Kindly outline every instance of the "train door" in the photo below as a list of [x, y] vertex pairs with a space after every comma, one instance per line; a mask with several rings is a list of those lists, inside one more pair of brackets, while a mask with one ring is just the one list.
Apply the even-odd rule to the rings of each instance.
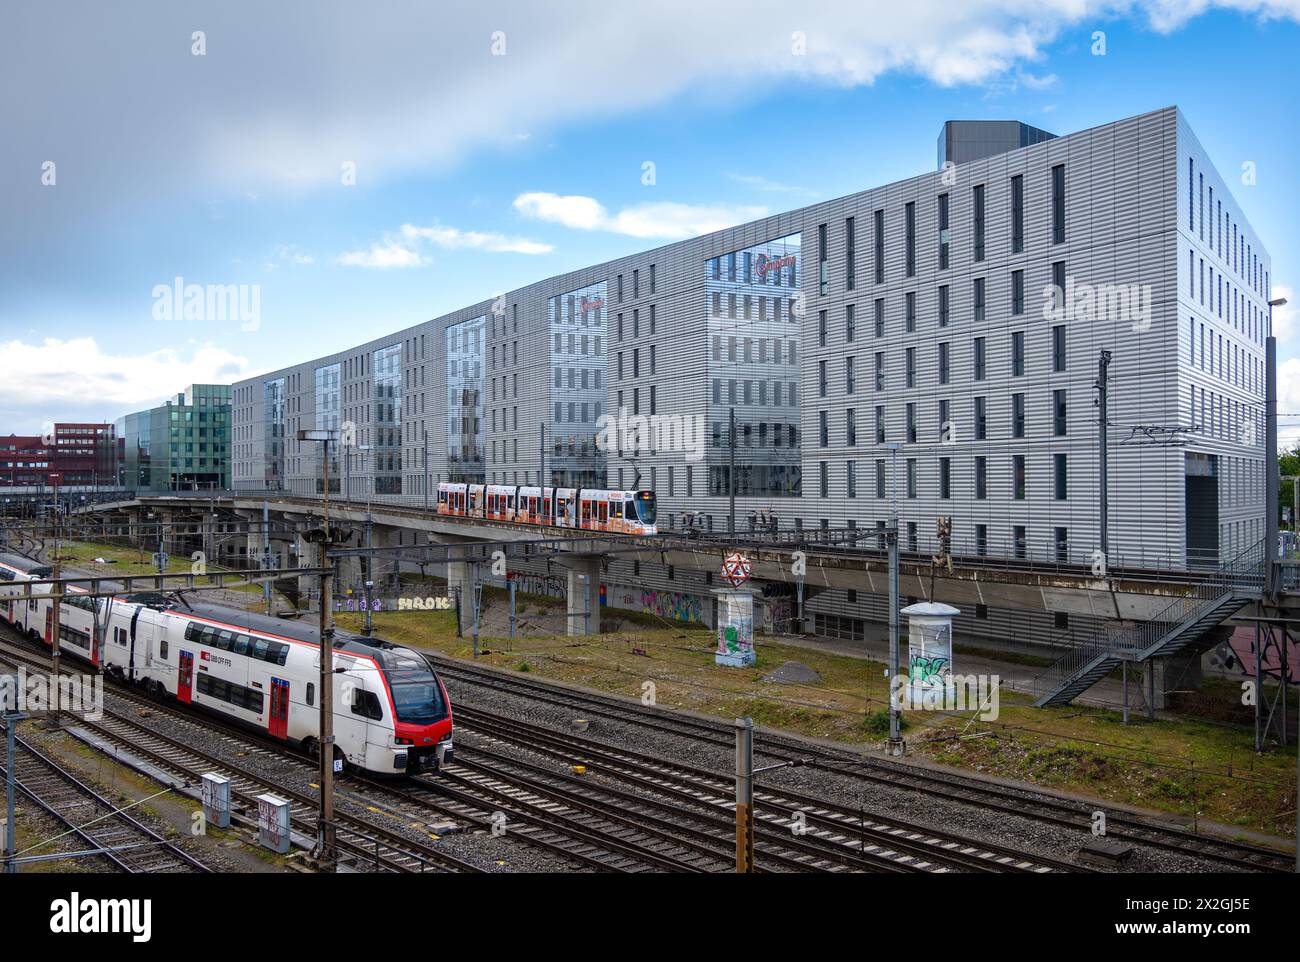
[[192, 699], [193, 669], [193, 654], [188, 651], [182, 650], [179, 655], [177, 694], [178, 701], [185, 703], [190, 703]]
[[268, 731], [271, 736], [281, 738], [287, 738], [288, 726], [289, 697], [290, 685], [289, 681], [277, 678], [272, 678], [270, 705], [270, 714], [268, 720]]
[[46, 609], [44, 635], [46, 643], [53, 646], [53, 607], [52, 605]]
[[100, 661], [100, 629], [93, 619], [90, 632], [90, 658], [93, 666], [99, 667]]

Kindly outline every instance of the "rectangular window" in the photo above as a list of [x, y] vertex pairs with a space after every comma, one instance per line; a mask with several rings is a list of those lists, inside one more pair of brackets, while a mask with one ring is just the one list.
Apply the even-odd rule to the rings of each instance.
[[1053, 244], [1064, 244], [1066, 231], [1065, 222], [1065, 165], [1057, 165], [1052, 168], [1052, 228]]
[[1012, 376], [1023, 376], [1025, 359], [1025, 331], [1014, 331], [1012, 335], [1011, 347], [1012, 361]]
[[855, 318], [855, 305], [850, 304], [845, 307], [845, 326], [846, 342], [851, 343], [855, 340], [855, 331], [856, 327]]
[[948, 326], [950, 315], [950, 289], [948, 285], [941, 285], [938, 289], [938, 323], [941, 328]]
[[828, 269], [827, 224], [820, 224], [818, 230], [818, 238], [819, 248], [818, 252], [819, 272], [819, 294], [824, 297], [828, 292], [828, 284], [829, 280]]
[[908, 442], [915, 443], [917, 439], [916, 416], [916, 407], [914, 402], [908, 402], [906, 406], [906, 429]]
[[1023, 175], [1016, 175], [1011, 178], [1011, 245], [1012, 253], [1021, 253], [1024, 249]]
[[949, 196], [946, 192], [938, 196], [939, 269], [946, 270], [949, 266]]
[[916, 226], [915, 215], [915, 202], [910, 202], [905, 205], [905, 241], [906, 277], [915, 276], [916, 270], [915, 243], [915, 230]]
[[949, 383], [949, 342], [940, 342], [938, 345], [938, 364], [939, 384], [944, 385]]
[[848, 408], [846, 411], [846, 444], [849, 446], [856, 446], [855, 408]]
[[885, 461], [882, 459], [877, 459], [875, 463], [875, 477], [876, 499], [884, 499], [886, 496], [886, 482]]
[[975, 498], [978, 500], [987, 500], [987, 458], [984, 456], [976, 456], [974, 464], [975, 470]]
[[1026, 500], [1026, 460], [1024, 455], [1014, 455], [1012, 459], [1013, 465], [1013, 500]]
[[829, 446], [828, 412], [824, 410], [819, 411], [819, 446], [824, 448]]
[[907, 292], [905, 295], [905, 331], [912, 334], [916, 329], [916, 296], [915, 292]]
[[1065, 328], [1062, 324], [1052, 328], [1053, 346], [1053, 372], [1063, 372], [1067, 370], [1067, 361]]
[[846, 290], [851, 291], [855, 289], [856, 275], [856, 269], [855, 265], [856, 259], [855, 218], [850, 217], [845, 220], [845, 241], [846, 253], [845, 284]]
[[1011, 275], [1011, 315], [1024, 315], [1025, 309], [1024, 270], [1014, 270]]
[[828, 463], [824, 461], [819, 462], [819, 482], [820, 496], [826, 499], [829, 495], [829, 480]]
[[874, 212], [874, 262], [875, 284], [884, 284], [885, 221], [884, 217], [885, 211], [881, 209]]
[[1025, 407], [1024, 402], [1025, 394], [1016, 392], [1012, 397], [1012, 438], [1025, 438]]
[[[846, 393], [850, 395], [854, 393], [855, 385], [855, 373], [854, 366], [855, 358], [851, 355], [845, 358], [845, 385]], [[878, 353], [877, 358], [881, 356]]]
[[986, 357], [985, 346], [986, 340], [983, 336], [974, 338], [973, 345], [973, 379], [976, 381], [984, 381], [986, 373]]
[[827, 310], [820, 310], [818, 320], [818, 342], [820, 347], [825, 347], [827, 342]]
[[1058, 312], [1064, 311], [1065, 306], [1066, 280], [1066, 262], [1053, 262], [1052, 267], [1053, 301], [1053, 309]]
[[983, 441], [987, 439], [986, 408], [986, 398], [983, 396], [978, 396], [974, 398], [974, 428], [975, 440]]
[[973, 300], [974, 322], [982, 322], [986, 319], [985, 298], [985, 277], [978, 277], [973, 280]]
[[856, 498], [856, 462], [852, 460], [846, 461], [846, 492], [848, 498]]
[[1057, 452], [1054, 456], [1054, 494], [1055, 500], [1062, 501], [1067, 500], [1068, 487], [1067, 482], [1067, 454]]
[[905, 365], [906, 387], [911, 388], [915, 388], [915, 365], [916, 347], [907, 347], [905, 353]]
[[1013, 526], [1013, 530], [1014, 558], [1021, 560], [1025, 559], [1027, 554], [1027, 538], [1026, 527], [1022, 525]]
[[983, 261], [985, 257], [985, 190], [984, 185], [976, 185], [973, 189], [973, 258], [976, 262]]
[[1066, 426], [1067, 406], [1067, 393], [1065, 389], [1056, 389], [1053, 393], [1053, 408], [1054, 412], [1053, 427], [1054, 436], [1065, 436], [1067, 432]]
[[906, 464], [906, 483], [907, 487], [906, 496], [909, 500], [917, 498], [917, 463], [915, 458], [908, 458]]
[[879, 391], [884, 389], [884, 352], [876, 352], [874, 358], [875, 391]]
[[951, 499], [951, 459], [947, 457], [942, 457], [939, 461], [939, 497], [942, 501]]
[[[1056, 561], [1063, 563], [1068, 562], [1068, 529], [1064, 527], [1055, 527], [1055, 541]], [[1067, 620], [1062, 627], [1068, 626]]]
[[885, 442], [885, 407], [878, 405], [875, 408], [875, 424], [876, 444], [882, 444]]
[[876, 299], [874, 302], [874, 320], [875, 338], [881, 338], [884, 336], [885, 328], [884, 303], [884, 299]]

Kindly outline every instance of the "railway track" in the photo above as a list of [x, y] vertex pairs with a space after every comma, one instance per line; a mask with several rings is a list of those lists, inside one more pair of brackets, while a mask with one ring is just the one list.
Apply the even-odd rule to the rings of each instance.
[[[1004, 786], [976, 779], [863, 756], [764, 732], [755, 753], [783, 763], [801, 759], [809, 766], [868, 783], [909, 790], [963, 804], [1079, 830], [1082, 843], [1089, 836], [1094, 806]], [[444, 678], [499, 691], [505, 691], [584, 714], [609, 718], [665, 734], [733, 749], [734, 729], [724, 723], [674, 714], [665, 709], [641, 706], [613, 696], [573, 691], [530, 679], [520, 679], [426, 652], [426, 656]], [[1122, 811], [1107, 810], [1107, 837], [1183, 854], [1250, 871], [1291, 871], [1294, 856], [1259, 846], [1203, 834]]]
[[[0, 776], [7, 777], [9, 766], [13, 766], [15, 788], [87, 846], [86, 851], [95, 850], [114, 870], [125, 873], [208, 873], [210, 868], [68, 771], [46, 753], [15, 733], [15, 759], [5, 757]], [[0, 749], [4, 749], [5, 741], [0, 739]]]
[[[784, 790], [755, 789], [756, 840], [764, 842], [770, 855], [792, 848], [801, 855], [864, 870], [1019, 872], [1087, 871], [1081, 866], [1025, 853], [840, 806], [826, 800]], [[658, 757], [622, 749], [462, 706], [459, 717], [461, 726], [502, 746], [523, 747], [649, 792], [680, 812], [734, 813], [734, 782], [719, 774]], [[495, 764], [524, 765], [499, 753], [490, 753]]]

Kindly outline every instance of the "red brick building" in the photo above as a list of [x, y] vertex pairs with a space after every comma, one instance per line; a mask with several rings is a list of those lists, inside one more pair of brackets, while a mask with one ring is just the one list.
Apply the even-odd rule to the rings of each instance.
[[24, 488], [51, 487], [56, 479], [61, 488], [93, 489], [99, 487], [110, 487], [116, 484], [119, 458], [115, 429], [111, 423], [55, 423], [50, 439], [37, 436], [0, 435], [0, 488]]

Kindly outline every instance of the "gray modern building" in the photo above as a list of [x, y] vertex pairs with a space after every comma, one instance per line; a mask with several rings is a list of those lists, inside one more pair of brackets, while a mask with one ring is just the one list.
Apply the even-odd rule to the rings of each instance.
[[[654, 488], [663, 520], [693, 511], [717, 531], [728, 525], [728, 486], [736, 485], [738, 524], [765, 510], [785, 528], [847, 527], [883, 532], [896, 493], [904, 550], [928, 550], [939, 517], [951, 517], [954, 551], [963, 555], [1174, 568], [1216, 564], [1259, 540], [1264, 534], [1264, 341], [1269, 332], [1270, 263], [1267, 253], [1180, 112], [1172, 107], [1059, 137], [1017, 122], [951, 122], [940, 137], [939, 170], [550, 278], [341, 352], [234, 385], [233, 487], [320, 492], [319, 450], [293, 440], [297, 429], [339, 426], [357, 442], [330, 471], [356, 496], [420, 504], [440, 479], [536, 482], [544, 464], [548, 482]], [[706, 579], [612, 560], [606, 573], [608, 603], [692, 618], [707, 602]], [[856, 637], [884, 612], [883, 599], [830, 591], [810, 606], [823, 633]], [[1108, 402], [1108, 531], [1101, 530], [1098, 382], [1104, 356]], [[963, 629], [1007, 637], [1027, 630], [1021, 613], [964, 612]], [[597, 446], [598, 430], [612, 420], [626, 426]], [[1065, 628], [1061, 616], [1040, 615], [1044, 633]], [[728, 441], [735, 412], [735, 479]]]

